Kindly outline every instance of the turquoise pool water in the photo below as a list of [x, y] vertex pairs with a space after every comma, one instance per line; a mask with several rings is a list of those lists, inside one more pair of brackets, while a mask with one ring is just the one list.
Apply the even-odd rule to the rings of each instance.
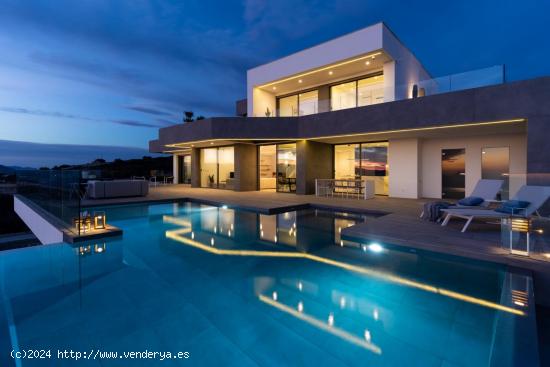
[[[0, 252], [1, 291], [0, 326], [0, 365], [45, 366], [73, 365], [104, 366], [162, 365], [233, 366], [464, 366], [513, 365], [520, 357], [523, 365], [536, 365], [531, 280], [529, 276], [507, 272], [504, 267], [405, 250], [397, 250], [383, 244], [349, 242], [340, 238], [340, 230], [359, 221], [368, 221], [370, 217], [316, 210], [307, 210], [269, 215], [186, 202], [169, 204], [106, 207], [108, 222], [124, 230], [123, 238], [73, 245], [63, 244]], [[122, 359], [121, 353], [146, 352], [188, 352], [188, 358]], [[10, 351], [51, 350], [51, 358], [12, 360]], [[58, 358], [57, 350], [82, 352], [81, 360]], [[99, 358], [97, 351], [119, 353], [116, 359]]]

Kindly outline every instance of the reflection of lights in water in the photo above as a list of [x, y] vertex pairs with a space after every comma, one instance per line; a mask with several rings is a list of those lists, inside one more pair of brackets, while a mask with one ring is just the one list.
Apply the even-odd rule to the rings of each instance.
[[303, 285], [301, 281], [299, 282], [298, 283], [298, 287], [299, 291], [302, 291], [303, 289]]
[[263, 237], [264, 235], [263, 229], [261, 232], [260, 230], [260, 236]]
[[217, 226], [214, 226], [214, 233], [217, 233]]
[[293, 232], [293, 231], [292, 227], [289, 231], [289, 236], [292, 236]]
[[346, 304], [346, 299], [343, 297], [341, 297], [339, 302], [340, 306], [341, 309], [345, 308]]
[[301, 300], [298, 304], [297, 308], [299, 312], [303, 312], [303, 307], [304, 309], [303, 304], [303, 303]]
[[296, 222], [294, 222], [293, 225], [294, 228], [296, 228]]
[[343, 247], [344, 245], [343, 240], [340, 240], [340, 246]]
[[368, 247], [370, 251], [377, 253], [379, 253], [383, 251], [383, 247], [380, 244], [376, 243], [371, 243]]
[[369, 342], [371, 341], [371, 335], [369, 330], [365, 330], [364, 335], [366, 341]]
[[234, 228], [234, 226], [232, 223], [230, 226], [231, 230], [235, 229]]
[[275, 234], [274, 238], [274, 242], [277, 242], [277, 237]]
[[288, 212], [285, 212], [284, 215], [284, 219], [288, 220], [290, 216]]
[[367, 247], [366, 245], [362, 245], [361, 247], [364, 253], [365, 251], [366, 253]]
[[96, 253], [101, 253], [105, 251], [106, 249], [106, 244], [98, 245], [97, 243], [94, 247], [95, 254]]
[[191, 232], [191, 239], [194, 239], [195, 235], [194, 237], [194, 232]]
[[278, 296], [277, 292], [273, 292], [272, 295], [272, 299], [276, 301], [277, 301]]
[[[428, 284], [419, 282], [388, 273], [368, 268], [357, 266], [307, 253], [276, 251], [235, 250], [219, 249], [211, 247], [185, 237], [183, 235], [191, 232], [191, 228], [183, 228], [176, 230], [169, 230], [165, 232], [166, 237], [187, 245], [192, 246], [217, 255], [239, 256], [275, 257], [280, 258], [302, 258], [362, 274], [386, 280], [395, 283], [407, 286], [470, 303], [479, 305], [507, 312], [521, 316], [526, 316], [524, 311], [509, 307], [493, 302], [441, 288]], [[164, 220], [168, 222], [170, 219], [165, 216]]]
[[228, 209], [228, 206], [227, 205], [223, 205], [222, 208], [223, 209]]
[[338, 233], [341, 233], [342, 228], [340, 227], [338, 227]]
[[228, 236], [231, 236], [231, 230], [228, 230]]
[[328, 322], [329, 326], [333, 326], [334, 324], [334, 316], [332, 312], [331, 312], [328, 317]]
[[377, 309], [375, 308], [373, 312], [373, 316], [375, 320], [378, 320], [379, 318], [379, 313]]
[[210, 242], [212, 247], [213, 245], [214, 247], [214, 238], [212, 237]]
[[526, 305], [522, 302], [520, 301], [519, 301], [514, 301], [514, 304], [522, 307]]
[[260, 227], [259, 225], [260, 230], [263, 230], [263, 224], [260, 223]]

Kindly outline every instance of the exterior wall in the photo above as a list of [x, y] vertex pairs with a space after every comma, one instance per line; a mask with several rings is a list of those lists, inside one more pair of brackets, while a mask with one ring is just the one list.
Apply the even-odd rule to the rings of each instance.
[[333, 178], [333, 148], [331, 144], [303, 140], [296, 142], [297, 158], [297, 165], [296, 170], [297, 174], [296, 181], [296, 194], [315, 194], [315, 179], [320, 178]]
[[234, 166], [235, 178], [234, 191], [250, 191], [257, 190], [258, 186], [257, 181], [258, 172], [257, 151], [257, 146], [252, 144], [234, 144]]
[[178, 156], [177, 154], [173, 154], [172, 158], [173, 160], [173, 171], [172, 169], [173, 175], [173, 180], [174, 184], [180, 183], [179, 182], [179, 163]]
[[420, 169], [419, 155], [421, 147], [421, 140], [416, 139], [399, 139], [389, 140], [388, 153], [389, 179], [389, 196], [403, 198], [418, 198], [420, 189], [419, 179], [420, 175]]
[[192, 148], [191, 151], [191, 187], [200, 187], [201, 184], [200, 179], [200, 149], [196, 148]]
[[[510, 196], [514, 195], [519, 188], [526, 183], [527, 161], [527, 136], [523, 134], [512, 134], [508, 135], [499, 135], [441, 139], [427, 139], [422, 142], [421, 160], [422, 164], [421, 169], [422, 173], [421, 180], [421, 196], [428, 198], [441, 198], [442, 185], [441, 176], [441, 149], [465, 148], [465, 180], [466, 195], [470, 194], [478, 180], [481, 179], [481, 170], [482, 148], [495, 147], [510, 147]], [[392, 167], [390, 164], [390, 175]], [[390, 176], [390, 186], [392, 181]]]
[[395, 100], [395, 61], [391, 61], [384, 63], [383, 69], [384, 81], [384, 102], [389, 102]]
[[410, 98], [412, 94], [412, 85], [421, 80], [425, 80], [430, 78], [429, 74], [414, 55], [407, 49], [387, 27], [384, 27], [383, 38], [383, 48], [395, 61], [395, 78], [393, 86], [395, 86], [395, 100]]
[[40, 241], [43, 245], [63, 242], [63, 232], [50, 223], [28, 206], [16, 196], [14, 196], [14, 210], [27, 226]]

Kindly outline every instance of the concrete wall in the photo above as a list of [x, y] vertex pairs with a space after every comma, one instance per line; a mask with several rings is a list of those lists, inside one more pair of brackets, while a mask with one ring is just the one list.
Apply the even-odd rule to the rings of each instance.
[[191, 187], [200, 187], [201, 184], [200, 179], [201, 175], [200, 172], [200, 149], [196, 148], [192, 148], [191, 151], [191, 167], [192, 165], [191, 172], [192, 172], [191, 177]]
[[428, 198], [441, 198], [442, 185], [441, 154], [441, 149], [458, 149], [465, 148], [465, 183], [466, 195], [470, 194], [477, 182], [481, 177], [481, 169], [482, 149], [492, 147], [510, 147], [510, 196], [514, 195], [519, 188], [526, 183], [527, 155], [527, 136], [522, 134], [511, 134], [509, 135], [500, 135], [439, 139], [426, 139], [422, 141], [421, 160], [422, 164], [421, 169], [421, 196]]
[[173, 154], [172, 158], [173, 162], [173, 180], [174, 184], [180, 183], [179, 182], [179, 163], [178, 156], [177, 154]]
[[257, 190], [258, 185], [257, 182], [257, 146], [252, 144], [234, 144], [234, 166], [235, 178], [234, 191], [250, 191]]
[[419, 181], [420, 171], [420, 157], [421, 141], [418, 139], [396, 139], [389, 140], [388, 153], [389, 177], [389, 197], [412, 198], [418, 198], [420, 189]]
[[297, 181], [296, 194], [315, 194], [315, 179], [320, 178], [333, 178], [333, 149], [331, 144], [322, 143], [311, 141], [301, 140], [296, 143], [297, 157]]
[[63, 242], [63, 232], [43, 218], [16, 196], [14, 196], [14, 210], [27, 226], [39, 240], [43, 244], [53, 244]]

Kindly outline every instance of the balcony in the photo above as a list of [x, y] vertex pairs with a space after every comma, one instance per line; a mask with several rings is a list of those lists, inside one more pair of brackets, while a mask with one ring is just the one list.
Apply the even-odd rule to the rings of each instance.
[[392, 86], [388, 86], [388, 80], [384, 78], [383, 72], [334, 84], [327, 84], [310, 88], [306, 87], [289, 95], [276, 96], [276, 110], [266, 108], [262, 115], [257, 114], [253, 117], [290, 117], [301, 116], [366, 106], [388, 102], [434, 95], [451, 92], [500, 84], [505, 82], [503, 64], [495, 66], [434, 78]]

